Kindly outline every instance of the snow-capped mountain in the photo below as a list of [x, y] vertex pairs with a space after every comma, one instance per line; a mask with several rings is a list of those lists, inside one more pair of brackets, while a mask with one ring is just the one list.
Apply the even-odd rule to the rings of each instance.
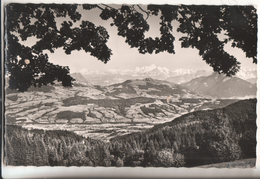
[[168, 68], [164, 67], [157, 66], [153, 64], [149, 66], [137, 67], [133, 70], [128, 69], [124, 70], [114, 69], [109, 69], [106, 71], [105, 72], [93, 71], [87, 69], [83, 69], [83, 70], [79, 72], [83, 74], [83, 75], [94, 74], [109, 74], [107, 73], [114, 74], [119, 74], [123, 75], [135, 73], [133, 74], [153, 74], [157, 73], [159, 74], [163, 74], [166, 76], [175, 76], [187, 74], [192, 74], [196, 73], [196, 71], [189, 69], [177, 69], [173, 71], [170, 71]]
[[[106, 71], [93, 71], [85, 69], [80, 72], [89, 82], [95, 85], [109, 85], [117, 83], [121, 83], [127, 80], [139, 79], [150, 78], [161, 80], [166, 80], [178, 84], [185, 83], [195, 78], [210, 75], [213, 71], [200, 70], [196, 71], [191, 69], [181, 69], [171, 70], [166, 67], [161, 67], [154, 64], [148, 66], [137, 67], [134, 69], [127, 69], [123, 70], [119, 69], [109, 69]], [[251, 83], [255, 84], [257, 79], [257, 74], [256, 69], [242, 69], [237, 73], [236, 77], [249, 81]]]
[[159, 73], [163, 74], [167, 76], [169, 75], [170, 71], [168, 68], [164, 67], [159, 67], [153, 64], [149, 66], [140, 67], [136, 67], [134, 71], [136, 73], [146, 74], [149, 73]]
[[177, 69], [173, 71], [174, 76], [177, 76], [191, 74], [195, 74], [196, 72], [196, 71], [189, 69]]
[[129, 69], [125, 70], [112, 69], [108, 69], [107, 72], [107, 73], [116, 74], [126, 75], [132, 73], [132, 70], [127, 70]]
[[236, 76], [242, 79], [247, 80], [245, 79], [256, 78], [257, 76], [257, 71], [256, 69], [252, 69], [248, 68], [249, 69], [240, 69], [239, 72], [237, 72]]
[[[106, 71], [102, 72], [96, 71], [86, 70], [86, 69], [81, 71], [80, 73], [90, 82], [95, 85], [108, 85], [116, 83], [120, 83], [127, 80], [136, 79], [152, 78], [160, 80], [165, 80], [172, 77], [186, 75], [192, 75], [192, 76], [193, 77], [188, 79], [190, 80], [198, 76], [198, 75], [194, 76], [197, 72], [193, 70], [189, 69], [177, 69], [173, 71], [172, 71], [165, 67], [155, 66], [157, 65], [153, 64], [149, 66], [137, 67], [132, 70], [128, 69], [124, 70], [114, 69], [110, 69]], [[180, 81], [183, 82], [187, 82], [185, 81]], [[208, 74], [204, 75], [205, 76], [209, 74], [207, 73]], [[203, 75], [199, 75], [200, 76], [204, 76]], [[174, 82], [176, 81], [171, 81]]]
[[257, 71], [256, 69], [252, 69], [248, 68], [249, 69], [241, 69], [236, 75], [236, 77], [243, 79], [251, 83], [256, 84], [257, 82]]

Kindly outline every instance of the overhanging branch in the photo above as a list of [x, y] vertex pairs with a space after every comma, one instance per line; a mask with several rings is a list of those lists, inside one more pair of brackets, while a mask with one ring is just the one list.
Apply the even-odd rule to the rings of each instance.
[[144, 20], [147, 20], [150, 14], [150, 12], [145, 11], [141, 6], [137, 4], [138, 8], [142, 11], [147, 14], [147, 18]]

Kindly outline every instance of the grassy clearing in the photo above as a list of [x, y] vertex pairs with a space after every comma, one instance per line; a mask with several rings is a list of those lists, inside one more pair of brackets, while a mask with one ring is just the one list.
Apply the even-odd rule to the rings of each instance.
[[245, 159], [239, 160], [228, 162], [219, 163], [207, 165], [199, 166], [196, 167], [203, 168], [252, 168], [256, 166], [256, 158], [251, 158], [249, 159]]

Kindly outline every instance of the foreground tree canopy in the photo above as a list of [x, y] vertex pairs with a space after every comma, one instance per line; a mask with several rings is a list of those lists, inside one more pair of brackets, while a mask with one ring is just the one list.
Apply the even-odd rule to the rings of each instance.
[[[179, 25], [176, 30], [184, 34], [180, 39], [183, 48], [193, 47], [199, 50], [199, 54], [205, 62], [211, 66], [215, 72], [223, 73], [229, 76], [235, 75], [240, 68], [240, 64], [235, 57], [224, 50], [224, 45], [231, 41], [233, 47], [241, 48], [245, 53], [246, 57], [253, 59], [253, 63], [257, 63], [256, 53], [257, 47], [257, 18], [256, 9], [252, 6], [187, 6], [183, 5], [179, 6], [167, 5], [149, 5], [145, 8], [138, 5], [123, 5], [117, 8], [102, 4], [85, 4], [81, 5], [73, 4], [8, 4], [6, 7], [6, 25], [5, 29], [6, 43], [6, 49], [5, 53], [6, 61], [6, 68], [9, 75], [9, 88], [21, 91], [26, 91], [31, 85], [40, 87], [41, 85], [53, 84], [55, 80], [61, 81], [63, 86], [71, 86], [73, 79], [69, 74], [69, 68], [49, 63], [47, 54], [44, 54], [44, 50], [48, 50], [53, 53], [58, 48], [63, 48], [65, 53], [69, 54], [74, 50], [83, 50], [93, 56], [105, 63], [109, 61], [113, 51], [106, 44], [109, 37], [107, 30], [103, 27], [94, 25], [96, 23], [85, 20], [81, 20], [81, 15], [77, 7], [82, 6], [84, 10], [90, 10], [96, 8], [100, 9], [100, 18], [104, 20], [112, 19], [111, 26], [117, 26], [118, 35], [124, 37], [126, 42], [132, 48], [137, 48], [140, 54], [166, 52], [174, 54], [174, 38], [172, 21], [178, 21]], [[160, 24], [160, 30], [161, 36], [155, 38], [145, 37], [144, 33], [148, 31], [150, 27], [147, 20], [150, 16], [159, 16], [161, 21]], [[30, 47], [22, 45], [21, 40], [26, 41], [29, 37], [36, 37], [37, 41], [34, 45]], [[59, 29], [57, 26], [56, 21], [56, 17], [66, 17]], [[77, 21], [81, 21], [81, 25], [77, 27], [72, 26]], [[226, 38], [221, 37], [225, 32]]]

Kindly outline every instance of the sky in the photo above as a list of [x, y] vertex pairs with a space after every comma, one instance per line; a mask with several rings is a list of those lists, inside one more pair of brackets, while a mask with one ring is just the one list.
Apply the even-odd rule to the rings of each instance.
[[[130, 48], [123, 37], [117, 35], [117, 29], [115, 26], [111, 27], [110, 24], [113, 20], [104, 21], [99, 16], [101, 10], [97, 9], [87, 11], [79, 7], [78, 9], [82, 16], [81, 20], [87, 20], [93, 22], [96, 26], [100, 25], [105, 27], [109, 33], [110, 37], [107, 43], [108, 47], [112, 50], [111, 60], [105, 64], [83, 50], [79, 51], [72, 51], [70, 55], [67, 55], [62, 48], [56, 49], [54, 53], [50, 53], [49, 51], [43, 51], [48, 54], [50, 62], [64, 66], [69, 66], [71, 73], [89, 70], [98, 71], [105, 71], [109, 69], [115, 69], [120, 70], [129, 69], [133, 70], [137, 67], [148, 66], [154, 64], [161, 67], [165, 67], [171, 70], [182, 69], [203, 70], [212, 70], [212, 68], [203, 61], [201, 56], [199, 56], [197, 49], [187, 48], [181, 48], [181, 43], [178, 39], [184, 34], [176, 32], [178, 26], [178, 22], [173, 22], [173, 35], [175, 38], [174, 46], [175, 54], [170, 54], [166, 52], [161, 52], [158, 54], [140, 54], [137, 48]], [[252, 63], [252, 59], [246, 58], [241, 49], [233, 48], [228, 44], [224, 47], [230, 54], [235, 56], [241, 64], [241, 68], [256, 68], [257, 66]], [[150, 16], [147, 21], [150, 26], [150, 30], [144, 35], [147, 37], [160, 37], [159, 26], [159, 16]], [[30, 45], [35, 42], [33, 38], [31, 38], [24, 44]], [[57, 24], [63, 22], [67, 18], [57, 18]], [[73, 25], [78, 25], [82, 22], [80, 21]]]

